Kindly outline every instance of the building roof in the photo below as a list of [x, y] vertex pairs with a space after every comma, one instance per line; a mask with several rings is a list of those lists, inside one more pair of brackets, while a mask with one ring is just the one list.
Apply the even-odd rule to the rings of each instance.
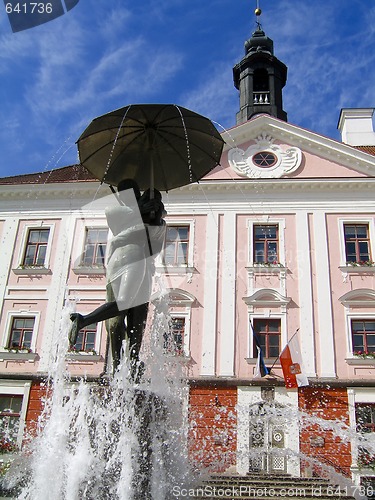
[[[97, 180], [92, 175], [84, 166], [77, 164], [41, 172], [12, 176], [0, 178], [0, 185], [34, 184], [45, 184], [71, 182], [93, 182]], [[375, 156], [375, 146], [351, 146], [353, 148], [371, 155]]]
[[352, 146], [359, 150], [364, 152], [375, 156], [375, 146]]
[[57, 183], [72, 182], [93, 181], [97, 180], [83, 166], [79, 165], [73, 165], [47, 171], [6, 177], [0, 179], [0, 185], [4, 185], [9, 184], [9, 185], [22, 184], [34, 184]]

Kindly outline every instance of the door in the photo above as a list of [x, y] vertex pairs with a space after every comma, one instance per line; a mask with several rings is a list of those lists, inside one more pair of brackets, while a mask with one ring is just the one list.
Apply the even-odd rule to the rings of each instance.
[[285, 427], [283, 423], [282, 411], [280, 406], [274, 403], [258, 403], [250, 407], [249, 430], [249, 471], [255, 471], [273, 473], [284, 473], [287, 469], [287, 461], [284, 450], [285, 448]]

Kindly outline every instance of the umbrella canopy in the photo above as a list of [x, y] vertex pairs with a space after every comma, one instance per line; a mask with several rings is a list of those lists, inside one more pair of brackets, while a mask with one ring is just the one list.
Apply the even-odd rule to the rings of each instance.
[[80, 161], [94, 176], [103, 182], [116, 186], [122, 180], [126, 178], [134, 179], [142, 190], [152, 187], [164, 192], [197, 181], [219, 164], [224, 142], [216, 128], [209, 119], [187, 109], [173, 104], [141, 104], [130, 105], [108, 113], [93, 120], [77, 141]]

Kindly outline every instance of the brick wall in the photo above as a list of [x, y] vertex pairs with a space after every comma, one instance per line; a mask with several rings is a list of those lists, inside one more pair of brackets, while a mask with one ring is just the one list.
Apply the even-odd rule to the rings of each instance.
[[44, 408], [44, 401], [47, 396], [48, 392], [48, 387], [44, 383], [37, 381], [33, 381], [30, 390], [28, 405], [26, 416], [26, 431], [27, 435], [34, 436], [36, 433], [38, 420]]
[[227, 468], [236, 464], [236, 435], [237, 417], [236, 413], [237, 395], [237, 388], [203, 387], [192, 387], [190, 390], [190, 397], [189, 420], [190, 425], [189, 434], [189, 446], [190, 456], [194, 464], [199, 468], [206, 467], [213, 472], [218, 472], [226, 470]]
[[[302, 419], [302, 424], [300, 432], [300, 451], [309, 457], [317, 457], [318, 462], [334, 467], [337, 472], [344, 473], [348, 476], [350, 475], [351, 455], [351, 449], [349, 438], [345, 433], [341, 426], [349, 425], [348, 402], [347, 392], [346, 388], [335, 388], [329, 389], [308, 387], [300, 388], [299, 395], [299, 408], [304, 412], [305, 418]], [[325, 467], [309, 463], [306, 461], [302, 463], [302, 472], [306, 472], [308, 468], [313, 475], [326, 475]], [[333, 425], [334, 430], [324, 429], [325, 424]], [[342, 434], [341, 438], [335, 435], [335, 431]]]

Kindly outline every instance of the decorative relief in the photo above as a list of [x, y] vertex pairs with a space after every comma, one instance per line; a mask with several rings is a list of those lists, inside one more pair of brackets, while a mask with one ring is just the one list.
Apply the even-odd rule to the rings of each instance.
[[255, 144], [252, 145], [245, 151], [239, 148], [234, 148], [229, 151], [228, 156], [229, 164], [239, 176], [253, 178], [278, 178], [291, 173], [297, 170], [301, 164], [302, 158], [302, 153], [300, 149], [296, 147], [291, 147], [284, 151], [280, 146], [273, 144], [275, 138], [265, 133], [263, 133], [255, 139]]

